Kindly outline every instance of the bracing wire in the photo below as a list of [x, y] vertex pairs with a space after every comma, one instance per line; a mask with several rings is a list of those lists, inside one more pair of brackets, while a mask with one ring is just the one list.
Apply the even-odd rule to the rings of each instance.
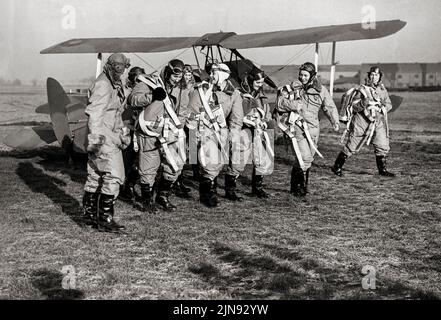
[[[328, 61], [330, 53], [331, 49], [332, 43], [330, 47], [329, 45], [328, 48], [326, 56], [326, 61]], [[326, 63], [327, 62], [323, 63], [326, 64]]]
[[[225, 49], [223, 51], [224, 55], [223, 53], [223, 60], [226, 61], [227, 61], [227, 53]], [[222, 50], [221, 51], [222, 53]]]
[[325, 64], [324, 60], [323, 59], [323, 50], [319, 50], [319, 65]]
[[191, 48], [190, 46], [189, 48], [187, 48], [182, 51], [172, 58], [166, 62], [164, 63], [154, 70], [154, 72], [156, 72], [164, 67], [169, 61], [177, 58], [183, 54]]
[[304, 51], [307, 46], [308, 48], [308, 45], [303, 46], [298, 52], [297, 52], [285, 62], [279, 70], [281, 70], [288, 65]]
[[139, 59], [146, 64], [151, 68], [154, 70], [155, 70], [155, 67], [150, 64], [140, 56], [138, 54], [134, 53], [131, 53], [134, 55]]
[[152, 73], [158, 72], [158, 70], [162, 69], [168, 62], [169, 61], [177, 58], [183, 54], [191, 48], [186, 48], [171, 59], [166, 62], [162, 64], [158, 67], [156, 68], [150, 64], [145, 60], [141, 57], [135, 53], [133, 53], [135, 56], [145, 63], [150, 67], [154, 70], [153, 71]]
[[302, 50], [301, 50], [295, 55], [286, 62], [285, 65], [278, 69], [277, 71], [281, 71], [282, 70], [289, 65], [296, 59], [300, 58], [305, 53], [313, 46], [311, 44], [309, 45], [304, 46]]
[[291, 62], [300, 57], [304, 54], [310, 49], [313, 44], [307, 44], [293, 56], [286, 61], [280, 68], [270, 73], [269, 75], [272, 75], [278, 72], [279, 72], [288, 66]]

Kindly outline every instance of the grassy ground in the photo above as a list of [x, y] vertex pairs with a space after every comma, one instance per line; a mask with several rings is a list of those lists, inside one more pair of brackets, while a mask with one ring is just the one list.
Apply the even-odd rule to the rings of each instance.
[[[294, 199], [288, 192], [291, 156], [280, 144], [276, 149], [277, 156], [274, 174], [264, 180], [272, 199], [262, 200], [250, 197], [250, 167], [246, 171], [238, 186], [245, 199], [244, 203], [234, 204], [221, 197], [221, 205], [215, 209], [207, 209], [194, 200], [173, 199], [179, 206], [178, 212], [153, 215], [140, 212], [127, 203], [116, 202], [117, 217], [128, 229], [127, 235], [103, 234], [84, 226], [79, 218], [86, 171], [66, 165], [61, 149], [53, 146], [30, 152], [23, 152], [0, 145], [0, 291], [0, 298], [23, 299], [247, 299], [439, 299], [441, 295], [441, 194], [441, 93], [400, 93], [405, 99], [399, 110], [390, 115], [392, 147], [389, 166], [398, 176], [394, 179], [382, 178], [377, 175], [373, 150], [365, 149], [346, 163], [346, 177], [338, 178], [328, 170], [339, 150], [339, 135], [332, 132], [324, 120], [319, 148], [326, 159], [316, 159], [312, 169], [309, 196], [303, 200]], [[18, 96], [3, 94], [0, 98], [2, 113], [0, 120], [0, 135], [4, 136], [20, 126], [49, 121], [47, 116], [31, 114], [34, 108], [45, 101], [44, 94]], [[376, 290], [364, 290], [361, 284], [365, 264], [376, 268]], [[76, 290], [62, 290], [63, 267], [68, 265], [75, 267]], [[193, 197], [197, 200], [197, 185], [193, 183]]]

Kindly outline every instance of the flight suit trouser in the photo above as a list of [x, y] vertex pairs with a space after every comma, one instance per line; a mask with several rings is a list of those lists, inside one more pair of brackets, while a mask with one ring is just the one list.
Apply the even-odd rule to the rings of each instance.
[[[229, 129], [225, 128], [221, 130], [218, 134], [220, 141], [217, 140], [214, 129], [205, 128], [203, 132], [200, 132], [200, 139], [198, 149], [198, 160], [200, 167], [200, 171], [201, 177], [207, 178], [213, 181], [220, 173], [224, 165], [229, 163]], [[224, 150], [223, 154], [219, 147], [219, 142]]]
[[139, 156], [139, 170], [140, 180], [141, 184], [148, 184], [153, 187], [158, 170], [161, 167], [163, 174], [164, 179], [171, 182], [175, 182], [181, 173], [184, 165], [178, 153], [178, 144], [175, 142], [168, 145], [171, 155], [175, 162], [177, 166], [177, 170], [173, 169], [170, 163], [167, 159], [164, 153], [160, 148], [156, 148], [152, 150], [144, 151], [140, 151], [143, 149], [140, 149]]
[[87, 165], [87, 178], [84, 189], [85, 191], [93, 193], [99, 192], [108, 195], [112, 195], [116, 198], [119, 193], [120, 187], [124, 182], [125, 178], [124, 165], [121, 149], [117, 148], [113, 148], [105, 147], [100, 154], [90, 153]]
[[255, 167], [256, 175], [270, 175], [273, 170], [273, 162], [271, 157], [265, 149], [263, 144], [262, 137], [256, 135], [256, 132], [251, 129], [246, 128], [241, 130], [237, 138], [232, 140], [230, 161], [227, 170], [227, 174], [233, 176], [237, 177], [244, 171], [246, 164], [251, 164]]
[[[342, 151], [349, 157], [355, 153], [357, 153], [357, 150], [360, 146], [364, 139], [369, 127], [370, 122], [361, 112], [354, 115], [351, 123], [347, 141], [345, 146]], [[377, 120], [376, 126], [372, 138], [371, 143], [374, 148], [375, 155], [380, 156], [386, 156], [390, 150], [389, 141], [386, 130], [385, 121], [384, 117], [380, 116]]]
[[[314, 159], [315, 151], [311, 148], [307, 138], [304, 132], [300, 127], [296, 127], [295, 134], [299, 147], [301, 156], [305, 166], [304, 171], [308, 170], [311, 166]], [[318, 127], [313, 127], [309, 126], [309, 131], [311, 138], [315, 145], [317, 146], [319, 135], [319, 131], [320, 131]], [[293, 168], [300, 168], [300, 165], [296, 157], [295, 163], [293, 164]], [[292, 150], [295, 155], [292, 144], [290, 144]]]

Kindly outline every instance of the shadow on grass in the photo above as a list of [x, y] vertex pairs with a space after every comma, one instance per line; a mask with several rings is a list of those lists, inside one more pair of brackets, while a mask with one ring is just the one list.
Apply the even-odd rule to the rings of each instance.
[[67, 184], [60, 179], [45, 174], [41, 169], [37, 168], [30, 162], [20, 162], [16, 171], [17, 174], [33, 192], [43, 194], [56, 204], [60, 205], [63, 213], [67, 214], [71, 220], [81, 227], [85, 227], [86, 226], [82, 219], [82, 207], [76, 199], [59, 188], [59, 185], [65, 186]]
[[377, 289], [376, 294], [383, 297], [395, 299], [423, 300], [440, 300], [440, 296], [433, 292], [428, 291], [421, 289], [416, 289], [396, 281], [393, 281], [389, 279], [384, 279], [383, 281], [380, 277], [376, 284]]
[[[215, 265], [205, 262], [190, 266], [189, 271], [200, 276], [205, 281], [223, 291], [229, 292], [234, 298], [249, 299], [336, 299], [440, 299], [434, 292], [417, 289], [391, 279], [378, 277], [376, 290], [363, 290], [361, 283], [364, 276], [356, 266], [350, 266], [346, 268], [330, 268], [313, 259], [302, 256], [296, 249], [270, 244], [260, 244], [271, 254], [257, 256], [244, 251], [231, 248], [224, 244], [216, 243], [212, 247], [212, 252], [221, 261], [231, 266], [228, 271], [222, 271]], [[299, 271], [292, 269], [291, 265], [299, 266]], [[274, 261], [273, 256], [286, 262]], [[295, 247], [299, 243], [294, 243]]]
[[41, 157], [49, 159], [57, 159], [61, 157], [67, 159], [65, 155], [60, 147], [50, 146], [43, 147], [31, 150], [25, 150], [15, 149], [8, 151], [0, 151], [0, 157], [9, 157], [21, 159], [28, 159], [37, 157]]
[[[188, 164], [185, 164], [183, 169], [182, 172], [183, 181], [185, 186], [190, 188], [193, 189], [198, 192], [199, 188], [199, 182], [194, 176], [193, 172], [192, 165]], [[191, 193], [194, 193], [192, 190]]]
[[36, 126], [49, 125], [50, 123], [51, 122], [43, 121], [19, 121], [21, 122], [16, 122], [4, 123], [0, 124], [0, 127], [15, 126]]
[[56, 159], [51, 158], [42, 160], [37, 163], [42, 165], [46, 171], [55, 172], [68, 175], [72, 181], [82, 184], [86, 182], [87, 175], [86, 168], [87, 158], [86, 161], [82, 161], [68, 162], [64, 156], [64, 158]]
[[307, 278], [285, 265], [280, 264], [270, 257], [264, 256], [255, 256], [241, 250], [233, 249], [221, 243], [215, 243], [212, 247], [211, 251], [223, 262], [233, 265], [234, 267], [230, 274], [223, 274], [217, 267], [205, 262], [190, 267], [189, 270], [193, 273], [198, 275], [206, 281], [222, 290], [230, 292], [234, 298], [253, 299], [257, 299], [268, 298], [275, 295], [284, 299], [290, 299], [289, 290], [296, 288], [305, 284]]
[[32, 273], [32, 279], [31, 281], [33, 286], [40, 291], [45, 298], [49, 300], [66, 300], [83, 299], [85, 294], [81, 291], [76, 289], [63, 289], [62, 284], [63, 279], [64, 275], [57, 271], [50, 270], [46, 269], [39, 269]]
[[436, 293], [412, 287], [392, 279], [381, 277], [381, 273], [378, 277], [375, 290], [366, 290], [362, 289], [361, 282], [365, 275], [361, 271], [362, 267], [358, 270], [354, 265], [347, 268], [330, 268], [325, 266], [313, 259], [309, 258], [304, 258], [297, 252], [290, 248], [268, 244], [262, 244], [262, 246], [270, 250], [271, 253], [279, 258], [297, 262], [305, 270], [310, 272], [312, 271], [319, 276], [319, 282], [314, 285], [310, 284], [305, 292], [306, 294], [305, 298], [322, 299], [327, 299], [338, 293], [342, 299], [410, 299], [435, 300], [441, 299]]
[[289, 157], [283, 157], [276, 155], [274, 161], [274, 162], [278, 164], [282, 164], [290, 167], [289, 169], [289, 173], [291, 172], [294, 162], [293, 158]]
[[0, 151], [0, 157], [8, 157], [20, 159], [30, 159], [38, 157], [42, 159], [38, 163], [42, 165], [46, 171], [58, 172], [69, 175], [72, 181], [84, 184], [86, 180], [86, 173], [87, 154], [75, 153], [72, 154], [72, 160], [67, 156], [63, 149], [58, 146], [47, 146], [45, 147], [39, 148], [32, 150], [22, 150], [16, 149], [9, 151]]

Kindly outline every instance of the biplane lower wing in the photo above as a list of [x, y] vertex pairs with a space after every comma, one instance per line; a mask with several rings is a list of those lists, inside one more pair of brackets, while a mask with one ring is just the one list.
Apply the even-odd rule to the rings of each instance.
[[41, 114], [50, 114], [49, 105], [48, 103], [44, 103], [46, 104], [39, 105], [35, 110], [36, 113]]
[[[85, 106], [87, 102], [87, 98], [86, 94], [72, 93], [74, 94], [68, 94], [69, 99], [73, 102], [72, 103], [76, 102], [81, 103]], [[50, 115], [50, 110], [49, 105], [50, 104], [46, 103], [39, 106], [35, 109], [35, 112], [39, 114], [46, 114]], [[73, 108], [76, 108], [76, 104], [73, 104]], [[70, 113], [69, 107], [67, 110], [68, 114]]]
[[55, 134], [51, 125], [46, 125], [44, 126], [24, 127], [12, 133], [5, 137], [4, 142], [7, 146], [23, 150], [31, 150], [37, 148], [42, 147], [57, 141]]

